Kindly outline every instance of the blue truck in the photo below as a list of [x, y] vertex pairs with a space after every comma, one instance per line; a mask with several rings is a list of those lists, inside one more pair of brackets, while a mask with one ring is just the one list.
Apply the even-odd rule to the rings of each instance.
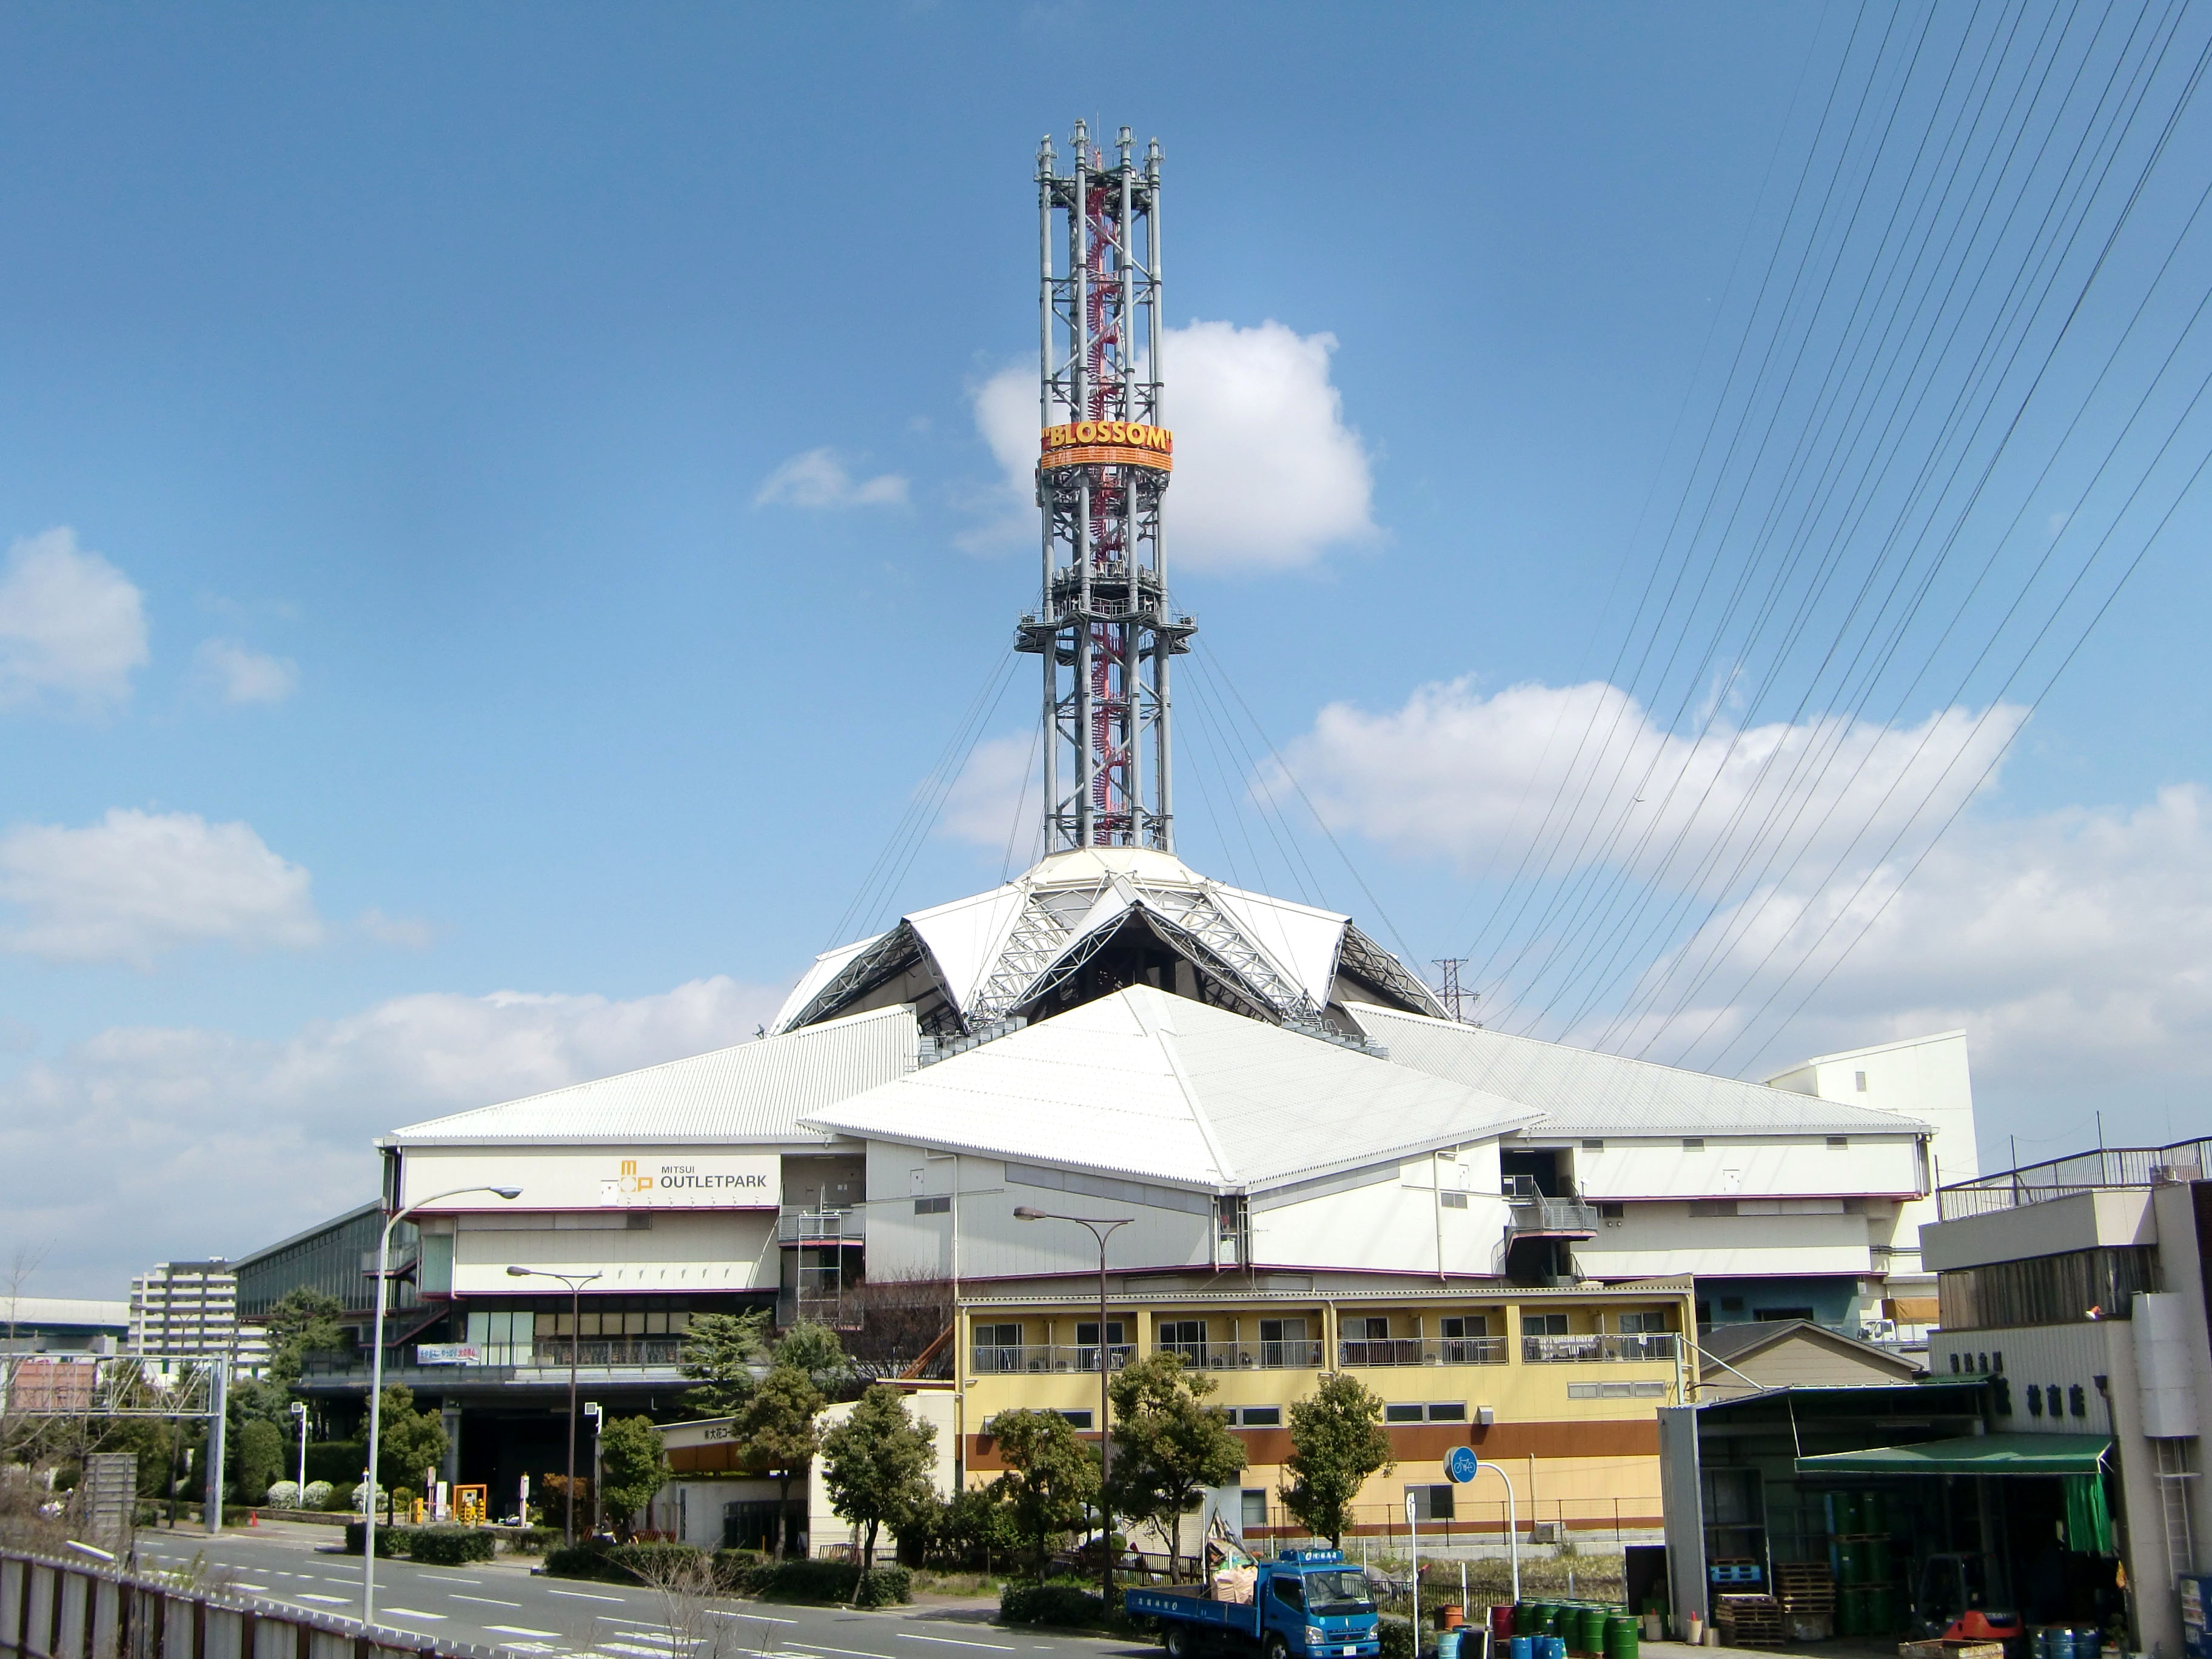
[[1347, 1565], [1340, 1550], [1292, 1551], [1257, 1563], [1253, 1595], [1249, 1603], [1212, 1600], [1208, 1585], [1127, 1589], [1123, 1598], [1127, 1613], [1158, 1619], [1169, 1659], [1190, 1659], [1205, 1651], [1255, 1648], [1267, 1659], [1373, 1659], [1379, 1652], [1379, 1617], [1359, 1566]]

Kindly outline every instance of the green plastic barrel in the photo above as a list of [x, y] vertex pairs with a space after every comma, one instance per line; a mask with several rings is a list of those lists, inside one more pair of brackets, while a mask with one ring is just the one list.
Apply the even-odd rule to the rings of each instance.
[[1835, 1577], [1839, 1586], [1853, 1586], [1863, 1582], [1864, 1573], [1863, 1548], [1858, 1540], [1838, 1540], [1834, 1547], [1836, 1567]]
[[1564, 1638], [1565, 1633], [1561, 1627], [1564, 1610], [1559, 1604], [1547, 1602], [1538, 1604], [1541, 1633], [1550, 1637]]
[[1839, 1490], [1827, 1494], [1829, 1531], [1835, 1535], [1854, 1535], [1862, 1531], [1860, 1496], [1857, 1492]]
[[1870, 1585], [1887, 1584], [1892, 1576], [1890, 1567], [1890, 1544], [1887, 1537], [1871, 1537], [1862, 1541], [1859, 1547], [1864, 1582]]
[[1847, 1585], [1840, 1588], [1837, 1595], [1836, 1611], [1838, 1634], [1849, 1636], [1866, 1634], [1866, 1608], [1863, 1586]]
[[1527, 1636], [1536, 1632], [1535, 1607], [1534, 1603], [1524, 1601], [1515, 1603], [1512, 1609], [1510, 1633], [1516, 1636]]
[[1889, 1529], [1887, 1495], [1879, 1491], [1869, 1491], [1860, 1495], [1860, 1530], [1866, 1534], [1887, 1534]]
[[1606, 1632], [1610, 1608], [1593, 1604], [1578, 1609], [1579, 1638], [1578, 1645], [1584, 1653], [1601, 1656], [1604, 1650]]
[[1603, 1659], [1639, 1659], [1640, 1638], [1640, 1621], [1632, 1615], [1615, 1611], [1606, 1620], [1603, 1653]]
[[1891, 1589], [1886, 1584], [1873, 1584], [1866, 1588], [1865, 1614], [1866, 1634], [1880, 1638], [1893, 1634], [1895, 1628], [1895, 1618]]

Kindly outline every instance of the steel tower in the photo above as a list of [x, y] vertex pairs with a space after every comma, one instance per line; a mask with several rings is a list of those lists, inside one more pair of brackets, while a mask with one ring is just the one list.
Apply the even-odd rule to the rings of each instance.
[[1040, 456], [1036, 488], [1042, 523], [1040, 609], [1021, 619], [1017, 647], [1042, 658], [1042, 789], [1048, 852], [1095, 845], [1172, 849], [1170, 658], [1188, 649], [1193, 619], [1170, 616], [1160, 507], [1172, 470], [1172, 434], [1162, 428], [1160, 151], [1155, 138], [1139, 167], [1128, 127], [1120, 129], [1116, 160], [1109, 166], [1079, 120], [1074, 128], [1071, 170], [1060, 173], [1049, 136], [1040, 144], [1037, 169], [1041, 228]]

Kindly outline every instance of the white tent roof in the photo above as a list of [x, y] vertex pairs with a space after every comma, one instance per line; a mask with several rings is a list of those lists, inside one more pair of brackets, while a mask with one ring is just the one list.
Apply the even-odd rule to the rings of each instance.
[[806, 1116], [820, 1130], [1074, 1169], [1121, 1173], [1179, 1186], [1212, 1190], [1268, 1187], [1495, 1135], [1535, 1115], [1508, 1101], [1364, 1054], [1145, 986], [1103, 997]]
[[1390, 990], [1433, 1007], [1433, 997], [1414, 975], [1352, 927], [1348, 916], [1224, 885], [1200, 875], [1170, 854], [1147, 849], [1097, 848], [1054, 854], [1012, 882], [981, 894], [909, 914], [893, 929], [820, 956], [785, 1003], [772, 1030], [781, 1032], [836, 1012], [896, 961], [910, 960], [918, 942], [944, 992], [969, 1026], [1017, 1011], [1101, 934], [1140, 909], [1164, 932], [1192, 939], [1279, 1017], [1313, 1018], [1329, 1003], [1340, 963], [1352, 945], [1356, 963], [1391, 978]]
[[1789, 1091], [1364, 1004], [1352, 1004], [1346, 1010], [1367, 1036], [1387, 1046], [1394, 1062], [1510, 1098], [1544, 1114], [1535, 1135], [1815, 1134], [1907, 1135], [1930, 1133], [1927, 1124], [1897, 1114], [1828, 1102]]
[[798, 1121], [807, 1112], [898, 1078], [916, 1065], [920, 1037], [911, 1007], [898, 1006], [869, 1012], [693, 1057], [425, 1121], [392, 1131], [377, 1144], [401, 1146], [547, 1143], [768, 1144], [817, 1141], [823, 1137]]

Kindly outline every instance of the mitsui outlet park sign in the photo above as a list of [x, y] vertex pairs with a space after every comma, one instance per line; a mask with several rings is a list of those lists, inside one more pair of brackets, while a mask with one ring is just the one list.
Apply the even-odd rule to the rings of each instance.
[[[402, 1177], [405, 1200], [470, 1187], [513, 1186], [522, 1189], [511, 1206], [514, 1211], [570, 1210], [603, 1207], [653, 1208], [775, 1209], [781, 1195], [781, 1160], [775, 1154], [726, 1152], [684, 1148], [654, 1150], [586, 1147], [505, 1151], [483, 1147], [466, 1150], [410, 1149], [403, 1159]], [[427, 1205], [428, 1212], [507, 1210], [509, 1206], [482, 1191]]]

